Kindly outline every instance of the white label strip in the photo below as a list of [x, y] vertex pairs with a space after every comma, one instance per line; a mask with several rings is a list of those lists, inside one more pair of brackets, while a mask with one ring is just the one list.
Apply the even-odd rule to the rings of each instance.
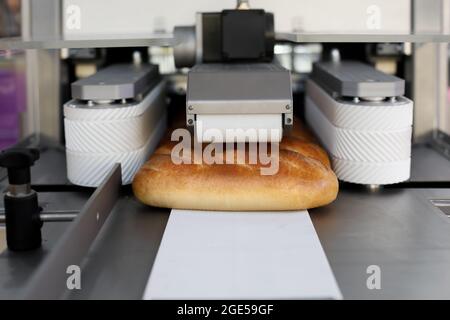
[[307, 211], [289, 212], [216, 212], [181, 210], [172, 210], [144, 295], [143, 299], [327, 299], [342, 299], [340, 291]]

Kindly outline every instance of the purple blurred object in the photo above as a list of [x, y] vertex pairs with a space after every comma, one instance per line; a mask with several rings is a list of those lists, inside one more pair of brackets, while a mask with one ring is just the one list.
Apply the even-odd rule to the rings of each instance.
[[0, 150], [2, 150], [14, 145], [15, 144], [17, 143], [17, 139], [11, 139], [7, 140], [9, 139], [4, 140], [0, 139]]
[[25, 76], [22, 72], [18, 72], [13, 70], [4, 69], [0, 71], [0, 115], [3, 115], [5, 113], [14, 113], [23, 112], [25, 109]]
[[2, 114], [0, 117], [0, 140], [4, 140], [4, 139], [8, 140], [13, 139], [18, 139], [20, 134], [20, 129], [18, 125], [20, 121], [20, 115], [17, 113], [11, 113], [9, 114]]
[[2, 69], [0, 72], [0, 150], [15, 143], [20, 139], [20, 112], [25, 111], [25, 76], [23, 72], [18, 72], [12, 69]]

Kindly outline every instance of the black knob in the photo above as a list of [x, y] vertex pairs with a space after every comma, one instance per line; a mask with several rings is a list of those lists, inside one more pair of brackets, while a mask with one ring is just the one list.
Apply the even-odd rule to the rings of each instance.
[[[10, 250], [17, 251], [31, 250], [41, 246], [41, 232], [42, 222], [39, 216], [41, 209], [38, 205], [38, 200], [37, 193], [29, 188], [31, 179], [30, 174], [30, 168], [39, 157], [39, 151], [36, 149], [14, 148], [0, 152], [0, 166], [7, 168], [10, 186], [10, 191], [4, 195], [5, 217], [7, 245]], [[19, 185], [28, 185], [24, 188], [21, 188], [19, 193], [17, 190]]]
[[8, 174], [9, 183], [12, 185], [16, 185], [29, 184], [31, 180], [30, 173], [30, 168], [34, 163], [35, 161], [39, 159], [40, 154], [38, 149], [16, 148], [13, 148], [2, 151], [0, 154], [0, 166], [7, 168]]

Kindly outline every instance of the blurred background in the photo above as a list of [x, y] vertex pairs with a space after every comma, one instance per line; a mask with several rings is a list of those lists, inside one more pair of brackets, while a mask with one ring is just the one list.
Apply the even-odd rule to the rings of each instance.
[[[19, 141], [21, 137], [21, 115], [25, 109], [26, 101], [26, 90], [25, 85], [26, 81], [25, 74], [25, 65], [24, 52], [17, 50], [4, 50], [0, 52], [0, 150]], [[0, 37], [16, 37], [21, 35], [21, 0], [0, 0]]]
[[[194, 23], [196, 11], [215, 11], [234, 7], [236, 0], [194, 0], [189, 2], [174, 0], [157, 1], [135, 0], [124, 1], [118, 0], [0, 0], [0, 39], [19, 39], [16, 43], [20, 48], [30, 38], [39, 45], [26, 50], [17, 49], [11, 50], [0, 49], [0, 150], [29, 137], [38, 141], [44, 136], [49, 137], [59, 143], [64, 143], [62, 105], [70, 99], [70, 84], [78, 79], [91, 75], [104, 66], [121, 62], [131, 62], [135, 53], [139, 52], [142, 61], [158, 64], [161, 72], [166, 75], [170, 83], [169, 98], [183, 105], [186, 82], [186, 70], [177, 70], [174, 65], [172, 48], [166, 46], [109, 48], [66, 48], [57, 41], [64, 40], [117, 38], [116, 44], [129, 38], [148, 38], [155, 34], [166, 35], [171, 33], [174, 25], [188, 25]], [[304, 82], [311, 71], [313, 62], [338, 54], [342, 59], [352, 59], [368, 63], [387, 73], [394, 74], [406, 80], [406, 95], [415, 101], [414, 140], [418, 141], [434, 132], [442, 132], [450, 136], [450, 107], [449, 68], [450, 52], [448, 43], [329, 43], [294, 43], [279, 41], [275, 48], [276, 59], [285, 67], [292, 71], [295, 109], [301, 112], [303, 102]], [[355, 34], [368, 33], [366, 7], [376, 4], [383, 14], [381, 28], [369, 32], [389, 35], [430, 34], [450, 34], [450, 0], [344, 0], [340, 1], [324, 0], [278, 0], [252, 0], [251, 5], [255, 8], [261, 7], [274, 12], [277, 31], [290, 33]], [[83, 28], [68, 28], [66, 11], [72, 4], [83, 8]], [[46, 48], [48, 38], [54, 41], [50, 48]], [[98, 19], [97, 14], [101, 11], [105, 19]], [[134, 17], [132, 23], [125, 17]]]

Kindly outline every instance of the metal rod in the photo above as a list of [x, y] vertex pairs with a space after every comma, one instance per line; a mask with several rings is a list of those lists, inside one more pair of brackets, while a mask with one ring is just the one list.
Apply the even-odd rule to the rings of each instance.
[[75, 213], [44, 213], [40, 214], [40, 219], [44, 222], [62, 222], [71, 221], [75, 219], [77, 217], [78, 213], [79, 212]]
[[249, 0], [238, 0], [237, 2], [236, 9], [241, 10], [246, 10], [250, 9], [250, 7]]
[[[65, 222], [74, 220], [77, 216], [79, 212], [80, 211], [72, 210], [56, 210], [54, 211], [45, 211], [40, 214], [40, 219], [44, 222]], [[0, 223], [5, 223], [5, 220], [4, 209], [0, 209]]]

